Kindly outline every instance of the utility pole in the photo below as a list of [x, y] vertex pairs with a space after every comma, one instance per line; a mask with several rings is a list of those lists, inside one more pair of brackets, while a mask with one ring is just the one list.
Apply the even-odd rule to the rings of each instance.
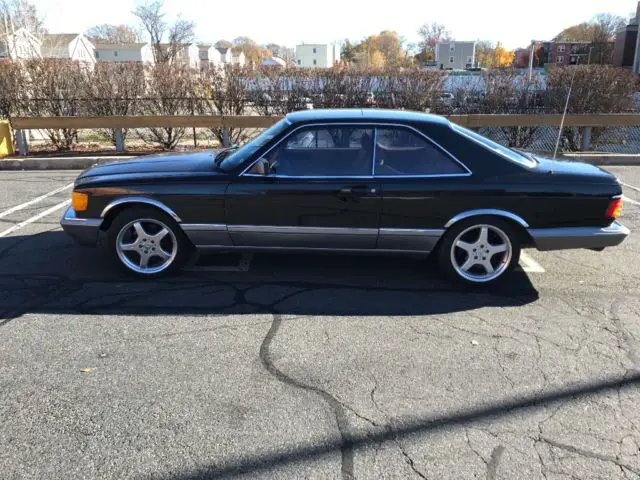
[[636, 75], [640, 75], [640, 0], [638, 3], [636, 18], [636, 24], [639, 24], [634, 54], [633, 73]]

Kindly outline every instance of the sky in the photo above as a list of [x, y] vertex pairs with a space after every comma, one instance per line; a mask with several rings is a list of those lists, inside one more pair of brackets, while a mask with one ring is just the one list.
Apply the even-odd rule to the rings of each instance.
[[[567, 26], [590, 20], [596, 13], [608, 12], [626, 17], [636, 10], [637, 0], [398, 0], [384, 2], [380, 0], [324, 0], [317, 2], [306, 2], [298, 0], [241, 0], [164, 0], [168, 19], [178, 17], [196, 22], [198, 41], [208, 42], [248, 35], [260, 44], [274, 43], [292, 47], [300, 43], [328, 43], [346, 38], [358, 40], [383, 30], [395, 30], [409, 42], [417, 42], [417, 31], [422, 24], [434, 21], [445, 25], [457, 41], [480, 40], [500, 41], [508, 48], [525, 47], [532, 40], [549, 40]], [[44, 17], [46, 27], [53, 33], [72, 33], [83, 32], [93, 25], [105, 23], [122, 24], [136, 24], [136, 19], [130, 13], [141, 0], [30, 0]]]

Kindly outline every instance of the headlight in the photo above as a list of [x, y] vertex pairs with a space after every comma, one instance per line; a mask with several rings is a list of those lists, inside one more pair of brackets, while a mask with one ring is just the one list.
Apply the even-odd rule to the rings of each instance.
[[72, 207], [74, 211], [78, 212], [82, 212], [88, 210], [88, 194], [81, 192], [76, 192], [75, 190], [72, 194]]

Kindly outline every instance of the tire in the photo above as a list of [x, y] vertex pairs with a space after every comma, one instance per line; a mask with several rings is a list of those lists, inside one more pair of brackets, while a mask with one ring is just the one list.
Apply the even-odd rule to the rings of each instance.
[[[479, 216], [463, 220], [455, 224], [447, 231], [440, 244], [437, 252], [439, 265], [442, 271], [450, 278], [457, 282], [469, 285], [492, 285], [502, 280], [507, 273], [513, 270], [518, 263], [520, 258], [521, 246], [518, 233], [509, 222], [495, 217]], [[486, 230], [486, 238], [481, 236]]]
[[[190, 256], [192, 245], [177, 223], [169, 216], [157, 209], [145, 207], [133, 207], [123, 210], [113, 221], [108, 231], [107, 242], [109, 253], [118, 264], [122, 268], [128, 273], [141, 278], [155, 278], [167, 275], [182, 268]], [[145, 268], [143, 257], [147, 259]]]

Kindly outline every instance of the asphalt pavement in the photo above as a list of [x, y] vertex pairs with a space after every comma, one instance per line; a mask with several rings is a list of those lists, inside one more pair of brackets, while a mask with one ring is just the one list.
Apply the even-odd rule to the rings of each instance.
[[58, 227], [77, 171], [0, 172], [0, 478], [266, 478], [371, 479], [394, 478], [463, 479], [640, 479], [640, 236], [640, 167], [609, 167], [624, 183], [626, 203], [622, 222], [634, 231], [622, 246], [599, 253], [585, 250], [541, 253], [530, 249], [506, 283], [490, 289], [462, 290], [442, 279], [430, 261], [392, 257], [265, 254], [203, 257], [189, 272], [159, 281], [141, 281], [124, 276], [100, 250], [78, 247]]

